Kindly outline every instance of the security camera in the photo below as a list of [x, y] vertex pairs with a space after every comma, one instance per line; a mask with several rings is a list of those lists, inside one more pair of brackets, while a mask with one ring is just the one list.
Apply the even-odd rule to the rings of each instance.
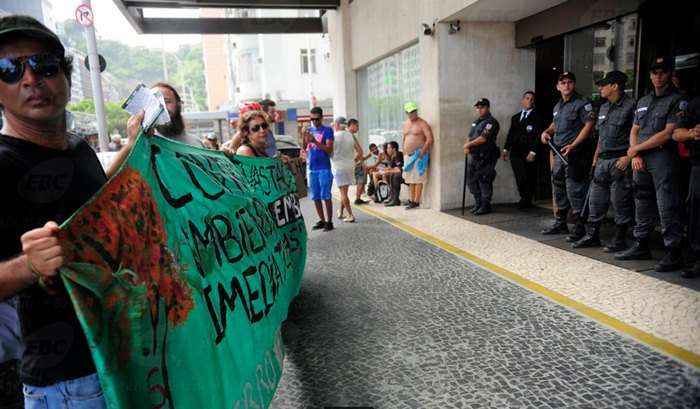
[[425, 23], [422, 23], [422, 25], [424, 29], [423, 33], [427, 36], [432, 36], [434, 33], [434, 26], [432, 27]]
[[460, 31], [461, 27], [460, 22], [458, 19], [457, 21], [449, 23], [448, 33], [450, 34], [454, 34]]

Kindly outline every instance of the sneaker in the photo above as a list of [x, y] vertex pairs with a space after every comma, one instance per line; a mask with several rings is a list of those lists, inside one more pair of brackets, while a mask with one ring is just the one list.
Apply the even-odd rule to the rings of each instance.
[[407, 210], [418, 208], [420, 205], [420, 204], [415, 202], [411, 202], [404, 208]]
[[321, 220], [315, 224], [312, 228], [312, 230], [317, 230], [324, 229], [326, 226], [326, 222], [322, 220]]
[[351, 216], [346, 217], [343, 221], [347, 223], [354, 223], [356, 220], [354, 216], [350, 215]]
[[354, 202], [355, 205], [364, 205], [370, 203], [361, 199], [356, 199]]
[[398, 201], [391, 201], [386, 203], [385, 202], [385, 207], [390, 207], [399, 206], [402, 204]]
[[333, 223], [331, 222], [327, 222], [324, 227], [323, 230], [324, 231], [330, 231], [334, 229]]

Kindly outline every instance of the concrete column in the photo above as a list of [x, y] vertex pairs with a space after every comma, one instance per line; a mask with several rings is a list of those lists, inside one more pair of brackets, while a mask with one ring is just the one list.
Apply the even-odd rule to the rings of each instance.
[[358, 113], [357, 100], [357, 83], [356, 72], [352, 69], [351, 20], [348, 0], [341, 0], [341, 6], [336, 10], [327, 11], [328, 19], [328, 32], [331, 52], [330, 59], [330, 67], [333, 77], [335, 86], [333, 96], [333, 109], [335, 116], [357, 117]]
[[[439, 24], [434, 43], [438, 48], [437, 81], [439, 90], [438, 139], [434, 155], [438, 157], [431, 169], [435, 169], [431, 176], [432, 183], [438, 181], [430, 190], [431, 194], [440, 196], [431, 198], [432, 207], [440, 210], [460, 207], [464, 170], [464, 158], [462, 147], [471, 123], [477, 116], [472, 104], [482, 97], [490, 99], [492, 113], [501, 125], [498, 141], [499, 147], [503, 146], [508, 131], [510, 116], [519, 109], [519, 101], [524, 90], [534, 89], [535, 73], [535, 51], [515, 48], [514, 23], [486, 22], [462, 22], [462, 30], [455, 34], [447, 34], [447, 24]], [[498, 175], [494, 184], [494, 203], [513, 202], [518, 200], [518, 194], [509, 162], [498, 161], [497, 169]], [[435, 99], [428, 87], [423, 87], [424, 96], [432, 103]], [[432, 71], [435, 65], [427, 63], [423, 70]], [[471, 195], [467, 194], [468, 203], [472, 202]]]

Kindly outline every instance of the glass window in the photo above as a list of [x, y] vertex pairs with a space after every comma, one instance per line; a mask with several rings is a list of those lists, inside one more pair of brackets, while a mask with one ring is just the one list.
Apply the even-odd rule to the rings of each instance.
[[316, 49], [310, 49], [310, 59], [309, 57], [310, 65], [310, 72], [314, 74], [317, 73], [316, 62]]
[[594, 98], [598, 96], [598, 92], [595, 81], [603, 76], [607, 71], [618, 70], [626, 73], [629, 79], [626, 90], [629, 94], [634, 94], [636, 53], [638, 39], [636, 33], [638, 14], [632, 14], [611, 20], [601, 24], [569, 34], [565, 36], [564, 59], [564, 69], [572, 71], [577, 75], [577, 88], [578, 92], [588, 97]]
[[406, 117], [403, 111], [403, 104], [408, 101], [420, 102], [420, 62], [418, 45], [414, 45], [368, 66], [360, 71], [358, 75], [360, 85], [358, 93], [361, 109], [361, 120], [367, 125], [360, 128], [366, 130], [368, 143], [380, 143], [395, 141], [402, 145], [402, 127]]
[[300, 59], [301, 73], [304, 74], [308, 74], [309, 72], [309, 64], [308, 49], [301, 49], [300, 52]]

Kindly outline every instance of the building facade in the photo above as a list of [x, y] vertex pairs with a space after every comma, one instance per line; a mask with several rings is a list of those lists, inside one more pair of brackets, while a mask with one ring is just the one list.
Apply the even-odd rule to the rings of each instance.
[[[649, 88], [648, 65], [655, 54], [674, 55], [690, 89], [697, 86], [700, 21], [697, 2], [672, 3], [653, 0], [644, 1], [530, 0], [526, 2], [513, 0], [342, 0], [340, 9], [326, 13], [331, 47], [331, 69], [335, 78], [334, 109], [340, 115], [359, 116], [363, 141], [393, 139], [401, 143], [401, 124], [405, 118], [400, 106], [409, 99], [418, 101], [420, 115], [432, 125], [435, 136], [425, 203], [437, 209], [450, 209], [461, 205], [464, 159], [462, 148], [470, 124], [477, 117], [472, 105], [483, 96], [490, 100], [493, 114], [502, 126], [497, 142], [502, 147], [505, 140], [510, 116], [519, 110], [519, 102], [524, 90], [536, 90], [538, 110], [549, 119], [558, 97], [555, 87], [556, 78], [562, 71], [574, 71], [579, 92], [592, 99], [599, 97], [594, 82], [607, 71], [617, 69], [626, 72], [632, 79], [627, 92], [638, 98]], [[518, 197], [511, 168], [507, 162], [499, 161], [494, 196], [495, 202], [516, 202]], [[537, 197], [546, 201], [551, 191], [547, 150], [543, 148], [538, 154], [539, 171]]]
[[[330, 70], [330, 45], [327, 37], [320, 34], [248, 34], [244, 35], [207, 35], [203, 36], [207, 89], [210, 110], [235, 110], [240, 102], [270, 98], [283, 105], [303, 102], [309, 106], [314, 100], [316, 105], [329, 105], [333, 95], [333, 82]], [[259, 18], [272, 17], [310, 17], [315, 11], [299, 10], [252, 9], [201, 9], [209, 17]]]

